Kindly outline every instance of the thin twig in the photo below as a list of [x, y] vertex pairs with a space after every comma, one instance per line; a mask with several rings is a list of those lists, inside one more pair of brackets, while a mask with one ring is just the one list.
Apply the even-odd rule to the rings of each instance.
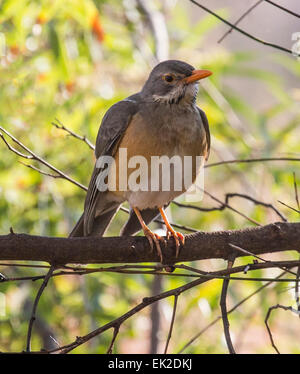
[[[199, 332], [194, 336], [182, 347], [178, 353], [179, 354], [184, 353], [182, 352], [192, 344], [211, 327], [213, 326], [223, 318], [219, 316], [216, 318], [206, 326]], [[227, 313], [228, 314], [232, 313], [234, 311], [240, 306], [257, 294], [272, 284], [273, 284], [273, 280], [272, 280], [261, 286], [253, 292], [248, 295], [248, 296], [244, 298], [232, 307]], [[285, 272], [283, 272], [277, 276], [274, 280], [280, 278], [285, 275]]]
[[17, 161], [26, 167], [30, 168], [30, 169], [34, 170], [43, 175], [48, 176], [55, 179], [55, 178], [59, 179], [57, 178], [63, 178], [62, 176], [57, 174], [58, 175], [56, 175], [49, 173], [46, 172], [30, 164], [27, 164], [21, 161]]
[[265, 203], [256, 199], [255, 199], [248, 195], [239, 193], [226, 193], [225, 198], [225, 204], [223, 203], [218, 207], [214, 207], [210, 208], [194, 206], [195, 205], [184, 204], [174, 201], [172, 201], [173, 204], [179, 207], [184, 208], [197, 210], [203, 212], [221, 211], [225, 209], [230, 199], [234, 197], [240, 197], [248, 200], [252, 202], [256, 205], [260, 205], [271, 209], [280, 217], [283, 222], [287, 222], [287, 220], [285, 216], [271, 204], [267, 203]]
[[[256, 255], [249, 251], [245, 249], [231, 243], [229, 243], [229, 246], [242, 252], [246, 254], [248, 254], [254, 257], [259, 260], [264, 262], [267, 263], [272, 262], [267, 260], [266, 260], [263, 258], [257, 255]], [[286, 268], [279, 266], [277, 267], [280, 268], [280, 269], [293, 275], [297, 276], [298, 275], [294, 272]]]
[[114, 328], [113, 332], [113, 336], [110, 344], [108, 349], [106, 353], [108, 354], [112, 354], [112, 350], [114, 346], [115, 341], [119, 332], [120, 325], [116, 325]]
[[[230, 278], [229, 277], [225, 279], [224, 279], [222, 287], [221, 297], [220, 300], [220, 304], [222, 316], [224, 332], [225, 337], [228, 349], [230, 354], [234, 354], [236, 353], [233, 346], [230, 333], [230, 329], [229, 328], [230, 326], [228, 318], [227, 305], [227, 294], [229, 283]], [[231, 269], [234, 263], [234, 259], [235, 259], [234, 255], [230, 255], [228, 259], [228, 263], [227, 268], [229, 270]]]
[[[125, 274], [146, 274], [158, 276], [165, 276], [199, 278], [199, 276], [205, 277], [209, 279], [226, 279], [229, 274], [239, 273], [241, 272], [245, 273], [245, 268], [249, 271], [260, 269], [277, 268], [281, 269], [286, 268], [286, 272], [294, 273], [288, 270], [289, 267], [300, 266], [300, 261], [274, 261], [273, 262], [267, 261], [264, 263], [257, 263], [249, 264], [246, 266], [240, 266], [233, 268], [229, 271], [227, 270], [223, 270], [215, 272], [207, 272], [182, 264], [178, 265], [174, 265], [174, 269], [184, 269], [197, 274], [185, 273], [175, 273], [162, 272], [157, 268], [149, 271], [137, 270], [131, 270], [128, 268], [132, 265], [126, 265], [117, 267], [99, 268], [85, 268], [71, 269], [74, 271], [60, 271], [52, 274], [51, 277], [74, 275], [82, 276], [96, 273], [107, 272]], [[42, 279], [45, 279], [45, 275], [29, 276], [9, 278], [3, 275], [0, 282], [5, 283], [5, 282], [29, 280], [34, 281]], [[232, 275], [231, 280], [254, 281], [270, 281], [270, 278], [263, 278], [233, 277]], [[279, 282], [297, 282], [297, 279], [280, 279]], [[143, 266], [138, 267], [133, 265], [132, 267], [143, 268]], [[277, 280], [273, 281], [277, 283]]]
[[164, 351], [164, 354], [167, 354], [167, 352], [169, 344], [172, 334], [175, 318], [177, 308], [177, 304], [178, 298], [179, 295], [175, 294], [174, 297], [174, 301], [172, 317], [171, 321], [168, 335]]
[[258, 226], [261, 226], [261, 224], [255, 220], [249, 217], [243, 213], [229, 205], [228, 203], [225, 203], [220, 200], [216, 197], [212, 195], [212, 194], [205, 190], [201, 190], [212, 199], [218, 202], [219, 204], [224, 205], [224, 206], [238, 214], [250, 222]]
[[297, 205], [299, 212], [300, 210], [300, 206], [298, 193], [297, 182], [296, 178], [296, 174], [297, 173], [293, 172], [293, 178], [294, 188], [295, 198]]
[[191, 2], [205, 11], [210, 14], [217, 18], [224, 23], [231, 27], [235, 30], [246, 36], [251, 39], [261, 44], [280, 50], [288, 53], [293, 54], [294, 53], [290, 50], [286, 48], [276, 44], [265, 41], [243, 30], [236, 26], [206, 7], [194, 0], [190, 0], [190, 2]]
[[75, 341], [62, 347], [49, 351], [49, 353], [60, 351], [60, 353], [67, 353], [71, 351], [81, 345], [98, 335], [117, 325], [121, 325], [123, 323], [128, 319], [146, 307], [159, 300], [166, 298], [170, 296], [179, 295], [184, 292], [198, 285], [207, 281], [208, 280], [202, 279], [198, 279], [194, 281], [177, 288], [167, 291], [151, 297], [145, 297], [142, 302], [131, 309], [126, 313], [114, 320], [82, 337], [78, 337]]
[[170, 296], [179, 295], [184, 292], [196, 286], [206, 282], [210, 279], [202, 277], [177, 288], [175, 288], [170, 290], [151, 297], [144, 298], [142, 302], [130, 310], [126, 313], [114, 320], [82, 337], [78, 337], [75, 341], [62, 347], [49, 351], [49, 353], [60, 351], [60, 353], [67, 353], [71, 351], [81, 345], [98, 335], [117, 325], [120, 325], [128, 319], [149, 305], [159, 300], [166, 298]]
[[33, 325], [36, 318], [36, 312], [40, 298], [41, 298], [42, 294], [46, 287], [48, 283], [48, 281], [51, 277], [54, 270], [55, 270], [55, 266], [51, 264], [51, 266], [42, 283], [42, 284], [39, 289], [34, 302], [30, 320], [29, 323], [27, 335], [27, 340], [26, 351], [30, 353], [31, 347], [31, 338]]
[[250, 196], [245, 194], [235, 193], [227, 193], [225, 203], [227, 203], [231, 197], [240, 197], [248, 200], [252, 202], [256, 205], [260, 205], [273, 210], [281, 219], [283, 222], [287, 222], [288, 221], [286, 217], [277, 209], [271, 204], [260, 201]]
[[298, 210], [295, 208], [294, 208], [287, 204], [279, 200], [278, 201], [279, 203], [294, 211], [298, 213], [300, 213], [300, 210]]
[[38, 268], [50, 268], [50, 266], [46, 265], [29, 264], [10, 263], [0, 263], [0, 266], [15, 267], [21, 267]]
[[[199, 284], [201, 284], [215, 278], [223, 278], [223, 279], [231, 273], [240, 272], [243, 270], [244, 266], [240, 266], [235, 268], [222, 270], [217, 272], [213, 272], [206, 276], [203, 275], [198, 279], [185, 285], [180, 287], [160, 294], [150, 298], [145, 298], [142, 303], [138, 305], [122, 316], [111, 322], [95, 330], [83, 337], [78, 337], [75, 342], [69, 344], [65, 346], [57, 348], [47, 352], [50, 353], [60, 351], [66, 353], [74, 349], [78, 346], [84, 343], [94, 337], [111, 328], [121, 324], [127, 319], [142, 309], [150, 304], [159, 300], [174, 295], [178, 295]], [[269, 264], [261, 263], [251, 265], [252, 269], [273, 267], [276, 264]], [[270, 282], [279, 281], [280, 276], [274, 279], [262, 278], [257, 279], [261, 281], [266, 281], [266, 280]], [[295, 264], [295, 263], [299, 264], [299, 261], [290, 261], [291, 266]], [[290, 282], [296, 279], [280, 279], [283, 281], [286, 281]], [[246, 278], [234, 277], [229, 278], [232, 279], [244, 279]], [[254, 280], [254, 278], [250, 278], [247, 280]], [[225, 276], [220, 275], [225, 273]]]
[[[258, 5], [264, 1], [265, 0], [259, 0], [244, 12], [238, 19], [234, 24], [234, 26], [237, 26], [245, 17], [251, 13], [251, 11], [255, 9]], [[221, 43], [234, 29], [232, 26], [218, 41], [218, 43]]]
[[288, 13], [298, 18], [300, 18], [300, 15], [294, 12], [289, 9], [282, 6], [270, 0], [264, 0], [268, 3]]
[[41, 163], [56, 173], [61, 176], [61, 178], [65, 179], [83, 189], [83, 190], [87, 190], [87, 187], [78, 182], [66, 174], [49, 163], [41, 157], [36, 154], [26, 146], [22, 143], [5, 129], [1, 126], [0, 125], [0, 130], [2, 131], [9, 137], [24, 150], [28, 153], [30, 154], [28, 155], [24, 154], [18, 151], [9, 144], [6, 140], [1, 132], [0, 131], [0, 136], [9, 149], [10, 150], [19, 156], [26, 159], [35, 160]]
[[83, 136], [80, 135], [71, 130], [63, 125], [63, 124], [59, 119], [55, 118], [55, 121], [57, 122], [51, 122], [51, 124], [57, 128], [66, 132], [70, 135], [76, 139], [83, 141], [91, 150], [95, 150], [95, 146], [85, 135]]
[[265, 320], [265, 324], [268, 332], [272, 347], [273, 347], [278, 354], [280, 354], [280, 352], [275, 344], [271, 330], [269, 326], [268, 321], [271, 315], [271, 312], [276, 309], [282, 309], [286, 311], [290, 311], [299, 315], [299, 311], [298, 311], [294, 309], [290, 306], [286, 306], [278, 304], [274, 306], [271, 306], [268, 310]]
[[180, 264], [178, 265], [178, 264], [173, 266], [176, 268], [177, 270], [177, 268], [184, 269], [190, 271], [196, 272], [198, 274], [205, 275], [209, 274], [209, 272], [198, 269], [184, 264]]
[[[144, 298], [142, 302], [131, 309], [126, 313], [114, 320], [82, 337], [77, 337], [77, 339], [73, 342], [64, 346], [48, 351], [48, 353], [51, 353], [60, 351], [60, 353], [67, 353], [71, 351], [81, 345], [93, 338], [101, 334], [109, 329], [121, 324], [144, 308], [159, 300], [172, 296], [179, 295], [184, 292], [194, 287], [204, 283], [212, 279], [217, 278], [216, 273], [228, 275], [237, 268], [233, 268], [231, 269], [226, 269], [219, 272], [214, 272], [215, 277], [205, 276], [200, 276], [199, 278], [180, 287], [169, 290], [151, 297]], [[278, 277], [274, 279], [262, 278], [261, 277], [260, 281], [268, 281], [272, 282], [277, 281], [295, 281], [295, 279], [289, 279], [283, 280]], [[270, 264], [252, 264], [256, 267], [258, 265], [268, 266]], [[238, 279], [238, 277], [232, 277], [229, 279]], [[240, 271], [242, 267], [238, 267]], [[252, 278], [248, 279], [252, 281]], [[223, 279], [226, 278], [222, 276]]]
[[300, 158], [280, 157], [271, 157], [269, 158], [258, 158], [244, 159], [240, 159], [226, 160], [213, 163], [206, 164], [204, 167], [204, 168], [208, 168], [217, 166], [230, 164], [243, 163], [252, 163], [261, 162], [280, 161], [286, 161], [299, 162], [300, 160]]

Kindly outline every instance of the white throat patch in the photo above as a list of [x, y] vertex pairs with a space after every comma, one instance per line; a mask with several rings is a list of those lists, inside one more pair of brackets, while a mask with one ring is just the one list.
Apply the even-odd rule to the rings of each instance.
[[166, 95], [155, 95], [154, 93], [153, 97], [154, 101], [169, 104], [179, 103], [186, 104], [184, 105], [193, 103], [195, 99], [198, 92], [198, 84], [193, 83], [195, 84], [181, 85], [175, 86], [171, 91], [171, 92]]

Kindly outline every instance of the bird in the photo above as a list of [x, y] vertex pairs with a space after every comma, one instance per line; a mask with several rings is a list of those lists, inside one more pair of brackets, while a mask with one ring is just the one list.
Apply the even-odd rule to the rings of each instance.
[[[186, 156], [191, 156], [192, 164], [192, 176], [190, 184], [194, 182], [204, 164], [196, 166], [195, 159], [199, 156], [207, 161], [209, 155], [211, 142], [209, 126], [205, 112], [196, 105], [196, 98], [200, 80], [213, 74], [210, 70], [197, 69], [185, 62], [177, 60], [167, 60], [155, 65], [140, 92], [132, 95], [112, 105], [105, 114], [100, 125], [95, 146], [95, 156], [97, 160], [109, 157], [115, 160], [115, 167], [96, 163], [90, 181], [85, 200], [83, 214], [68, 237], [97, 236], [103, 236], [114, 216], [122, 204], [127, 201], [130, 207], [129, 218], [121, 230], [120, 236], [133, 236], [142, 229], [152, 251], [155, 247], [161, 262], [163, 262], [162, 245], [166, 245], [166, 240], [149, 229], [148, 224], [160, 214], [165, 224], [167, 232], [167, 240], [174, 237], [177, 257], [186, 240], [183, 234], [174, 230], [168, 220], [165, 210], [172, 200], [186, 191], [189, 186], [175, 189], [173, 184], [178, 180], [175, 174], [176, 165], [169, 164], [173, 172], [169, 190], [164, 190], [162, 186], [163, 174], [161, 170], [155, 174], [161, 178], [157, 190], [149, 189], [153, 176], [149, 175], [149, 169], [144, 179], [148, 182], [148, 189], [144, 190], [130, 187], [126, 183], [125, 188], [120, 188], [120, 179], [124, 177], [130, 177], [129, 168], [124, 169], [122, 162], [123, 153], [125, 149], [127, 158], [142, 157], [148, 162], [152, 161], [154, 157], [168, 156], [169, 158], [176, 156], [181, 160]], [[107, 182], [113, 172], [116, 176], [114, 184]], [[113, 184], [116, 188], [108, 188]]]

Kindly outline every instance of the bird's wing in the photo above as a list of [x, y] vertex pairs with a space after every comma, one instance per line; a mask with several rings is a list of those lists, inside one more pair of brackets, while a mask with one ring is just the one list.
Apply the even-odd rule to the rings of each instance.
[[209, 156], [210, 151], [211, 139], [210, 133], [208, 120], [206, 116], [205, 112], [198, 107], [196, 108], [198, 109], [202, 122], [202, 123], [204, 127], [206, 135], [207, 149], [207, 153], [205, 159], [207, 160]]
[[[100, 156], [114, 156], [121, 140], [132, 118], [138, 112], [138, 102], [134, 95], [129, 98], [115, 104], [108, 110], [103, 118], [97, 137], [95, 151], [95, 155], [98, 161]], [[96, 163], [90, 182], [86, 196], [84, 212], [84, 235], [89, 235], [92, 229], [95, 216], [95, 209], [97, 205], [97, 201], [104, 193], [100, 191], [97, 183], [97, 179], [100, 173], [103, 169], [99, 168]]]

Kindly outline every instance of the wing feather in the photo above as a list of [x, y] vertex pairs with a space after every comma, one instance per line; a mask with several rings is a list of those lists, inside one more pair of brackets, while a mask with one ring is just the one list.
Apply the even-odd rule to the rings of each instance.
[[208, 159], [210, 151], [211, 142], [211, 138], [210, 133], [208, 120], [206, 115], [205, 112], [198, 107], [197, 108], [198, 110], [205, 130], [206, 136], [207, 147], [207, 151], [206, 160]]
[[[119, 102], [113, 105], [106, 113], [101, 123], [97, 137], [95, 150], [95, 154], [97, 161], [100, 156], [114, 156], [121, 140], [131, 120], [138, 110], [138, 101], [132, 97]], [[97, 179], [100, 173], [103, 169], [97, 167], [97, 162], [96, 162], [87, 193], [85, 202], [84, 217], [84, 234], [89, 236], [95, 217], [95, 212], [98, 200], [102, 197], [105, 192], [98, 191]]]

